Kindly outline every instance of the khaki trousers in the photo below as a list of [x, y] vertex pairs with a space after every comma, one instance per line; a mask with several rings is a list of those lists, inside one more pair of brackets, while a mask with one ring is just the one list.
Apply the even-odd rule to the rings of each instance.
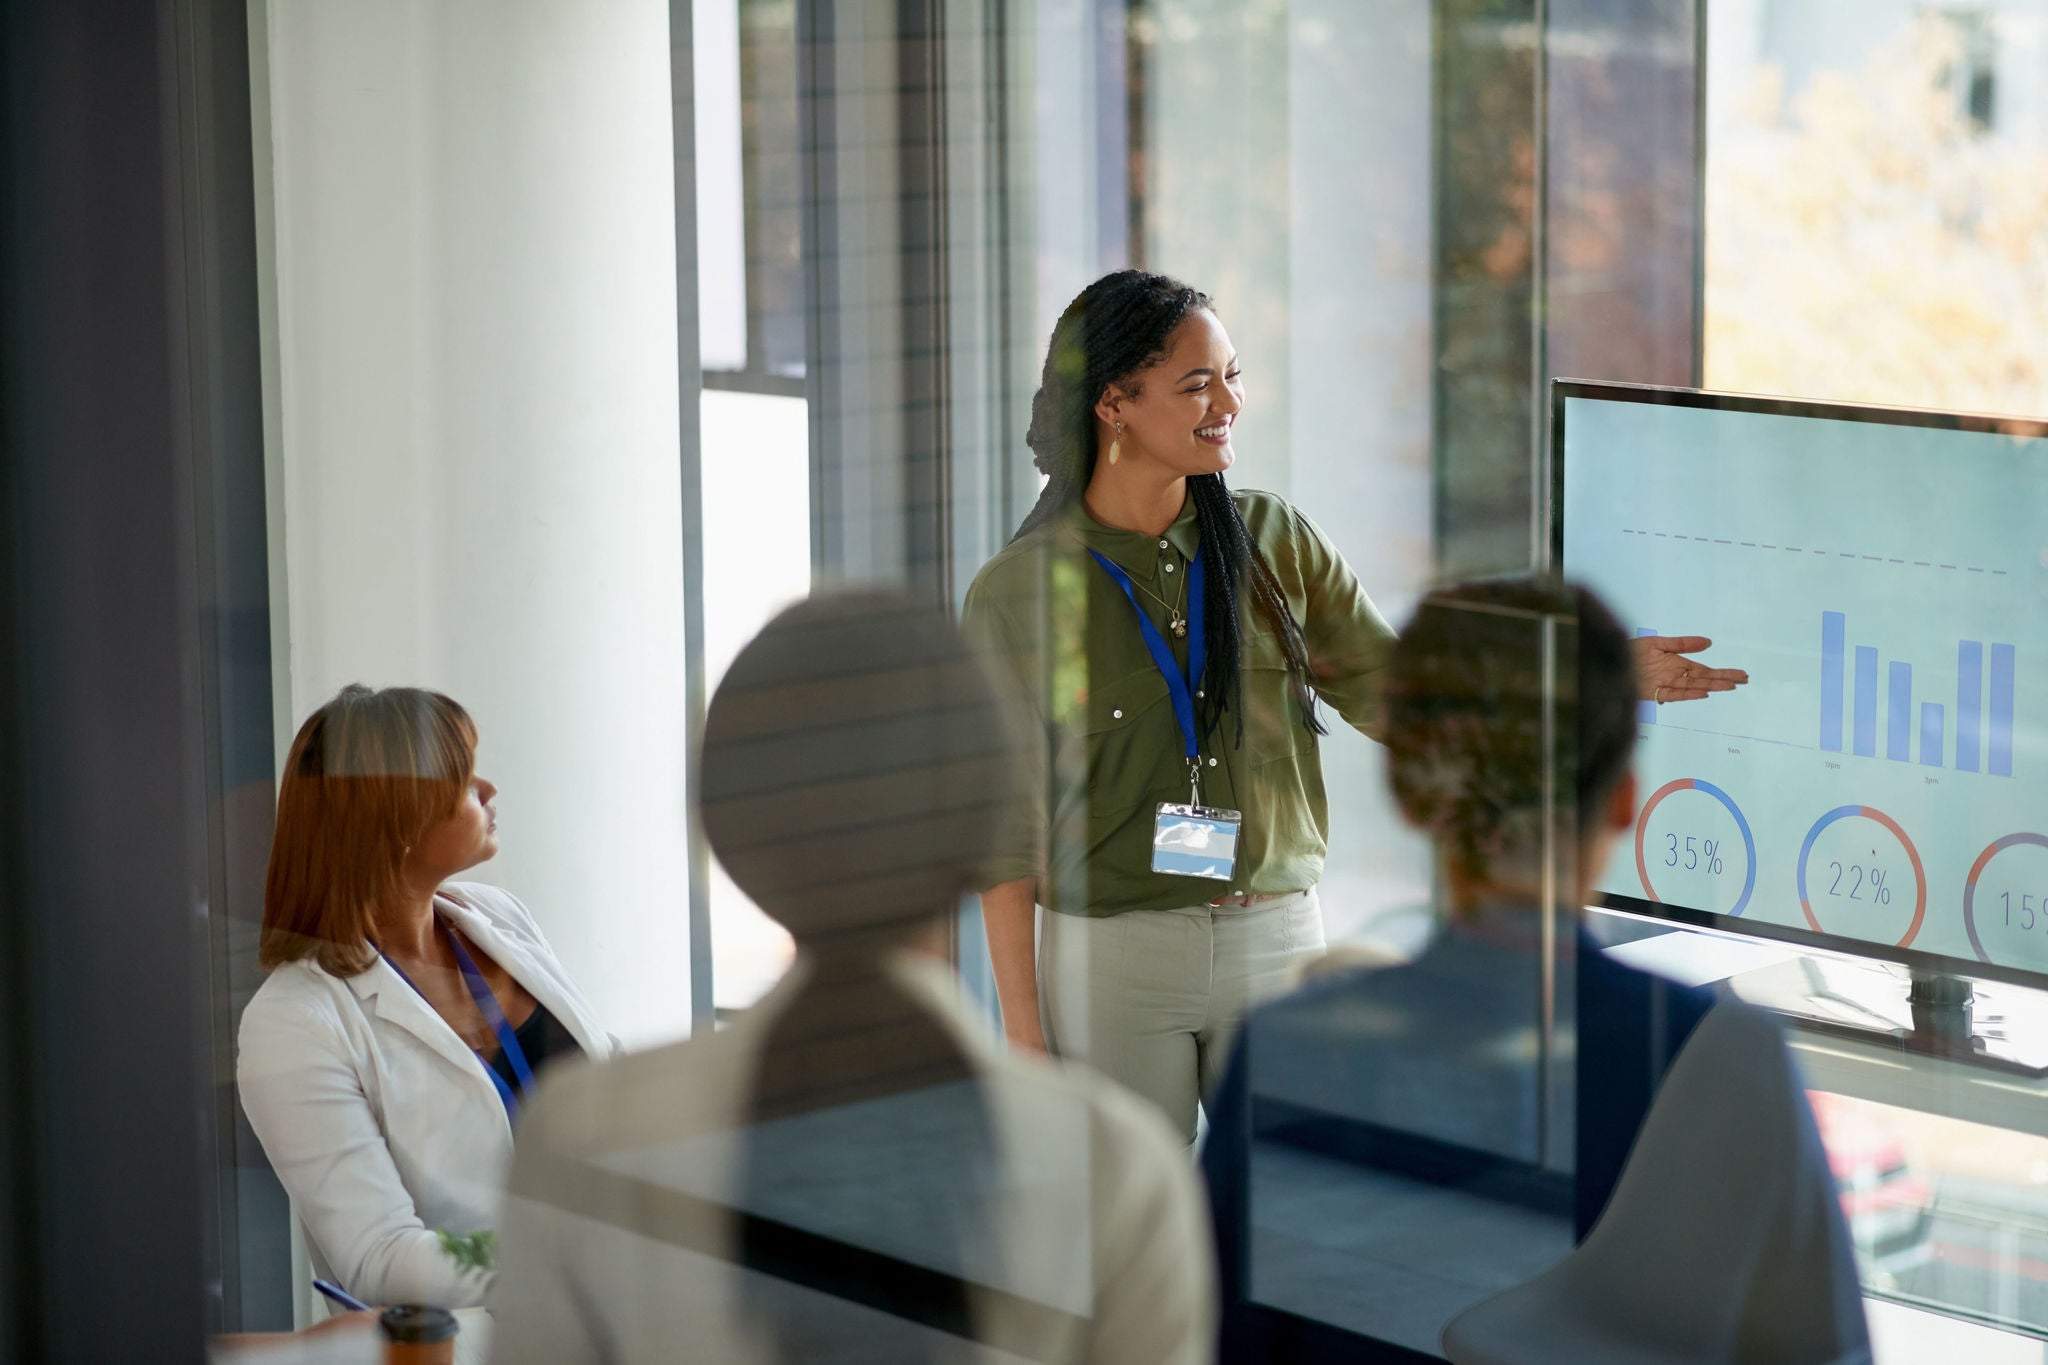
[[1199, 1097], [1220, 1081], [1236, 1026], [1251, 1007], [1286, 990], [1306, 963], [1325, 948], [1319, 901], [1314, 888], [1244, 906], [1203, 904], [1180, 909], [1126, 912], [1102, 919], [1045, 912], [1038, 954], [1041, 1014], [1049, 1048], [1057, 1056], [1079, 1060], [1158, 1104], [1187, 1143], [1194, 1143]]

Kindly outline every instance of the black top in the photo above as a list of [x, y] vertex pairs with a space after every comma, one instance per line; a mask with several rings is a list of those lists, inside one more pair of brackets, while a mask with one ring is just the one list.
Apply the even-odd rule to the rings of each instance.
[[[533, 1013], [513, 1032], [534, 1075], [537, 1079], [547, 1063], [559, 1058], [582, 1056], [582, 1050], [575, 1038], [544, 1006], [536, 1002]], [[519, 1083], [510, 1062], [502, 1048], [494, 1047], [485, 1062], [517, 1095]]]

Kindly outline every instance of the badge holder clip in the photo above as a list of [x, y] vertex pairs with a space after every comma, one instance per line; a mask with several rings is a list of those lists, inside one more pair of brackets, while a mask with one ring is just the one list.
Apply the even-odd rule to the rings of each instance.
[[1159, 873], [1228, 881], [1234, 876], [1237, 843], [1242, 825], [1242, 813], [1234, 810], [1202, 806], [1199, 789], [1200, 759], [1190, 758], [1190, 798], [1188, 804], [1162, 803], [1157, 808], [1153, 845], [1152, 870]]

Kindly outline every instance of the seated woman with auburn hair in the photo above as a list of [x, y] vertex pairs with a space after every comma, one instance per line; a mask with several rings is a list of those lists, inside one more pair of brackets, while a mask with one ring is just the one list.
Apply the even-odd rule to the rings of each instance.
[[476, 728], [463, 707], [435, 691], [351, 685], [304, 722], [285, 763], [267, 880], [260, 957], [270, 975], [243, 1013], [237, 1082], [249, 1120], [304, 1223], [317, 1267], [363, 1301], [464, 1307], [482, 1303], [487, 1289], [500, 1190], [512, 1154], [512, 1125], [540, 1067], [564, 1056], [604, 1057], [613, 1046], [524, 906], [501, 888], [447, 879], [496, 855], [494, 787], [476, 774]]

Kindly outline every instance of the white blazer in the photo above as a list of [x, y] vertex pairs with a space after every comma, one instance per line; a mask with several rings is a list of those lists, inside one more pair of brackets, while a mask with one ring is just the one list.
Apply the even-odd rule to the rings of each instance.
[[[438, 1234], [496, 1230], [502, 1186], [512, 1157], [512, 1133], [504, 1105], [483, 1061], [382, 957], [363, 973], [341, 979], [306, 958], [276, 968], [248, 1004], [239, 1030], [237, 1083], [245, 1113], [303, 1222], [317, 1268], [371, 1304], [422, 1303], [454, 1308], [482, 1304], [489, 1276], [461, 1269], [442, 1249]], [[554, 1015], [591, 1059], [605, 1059], [614, 1047], [524, 906], [507, 891], [482, 884], [449, 883], [436, 896], [437, 909]]]

